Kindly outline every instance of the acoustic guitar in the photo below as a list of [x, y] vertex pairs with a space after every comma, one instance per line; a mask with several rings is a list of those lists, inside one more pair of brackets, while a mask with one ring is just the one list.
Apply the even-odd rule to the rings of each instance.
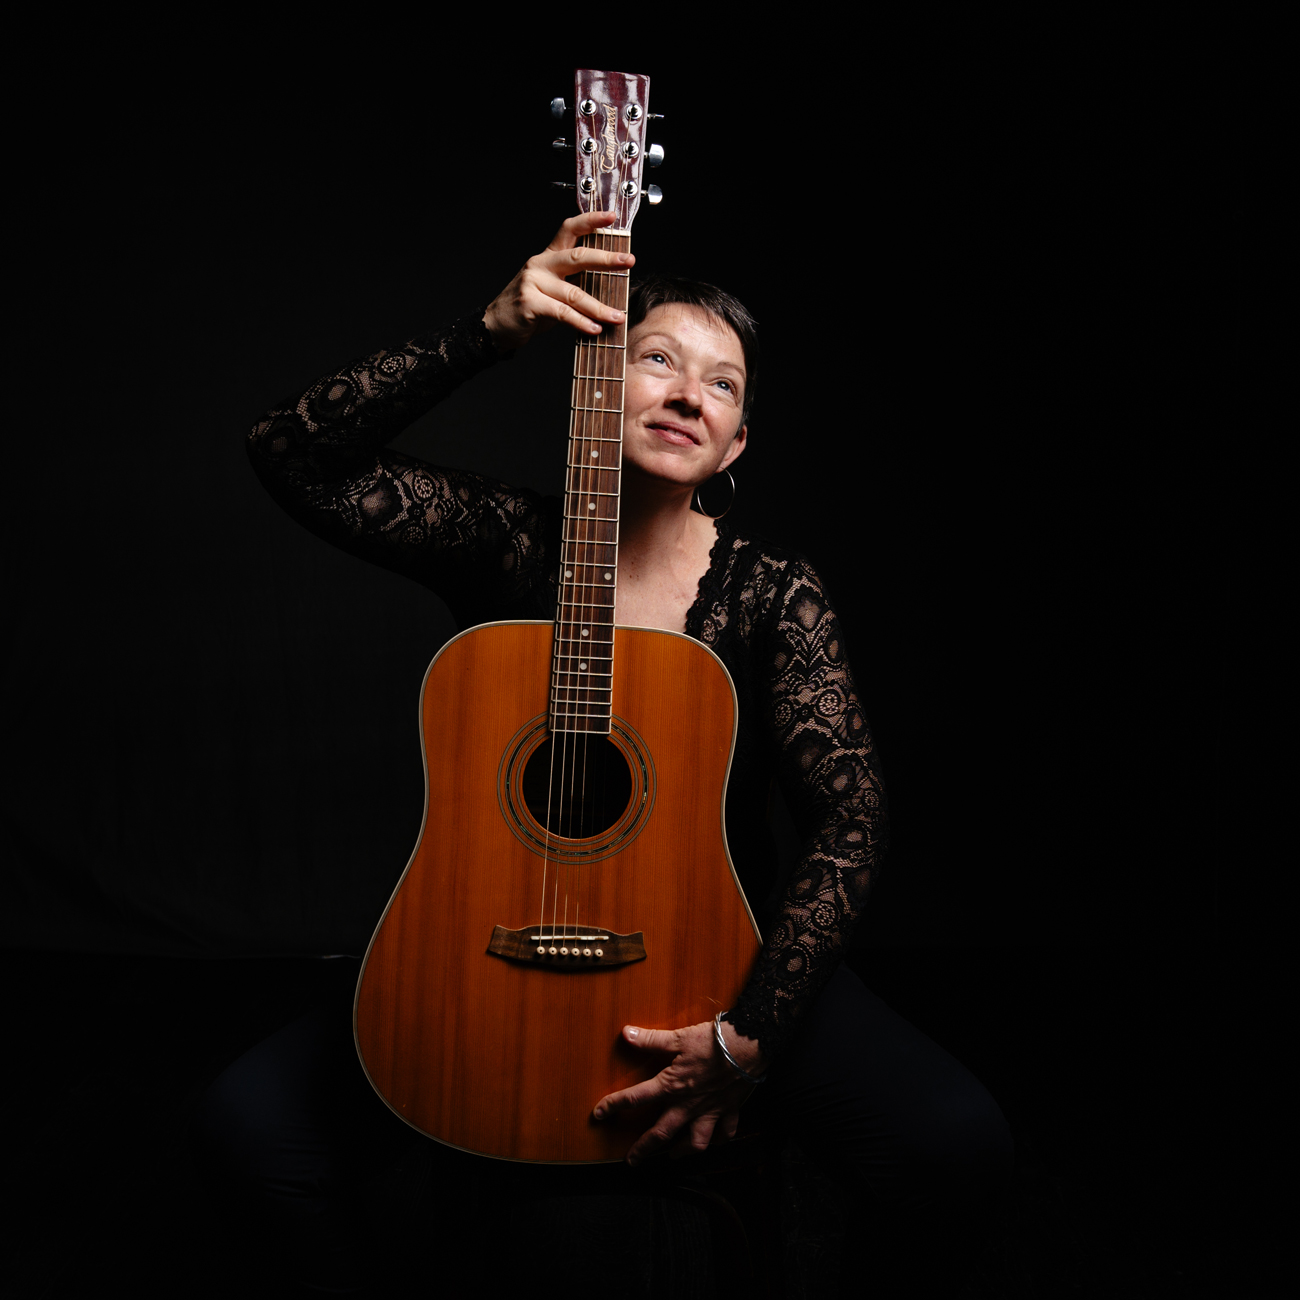
[[[554, 622], [501, 622], [469, 629], [443, 647], [426, 672], [419, 705], [427, 797], [419, 840], [367, 950], [354, 1004], [355, 1041], [367, 1077], [390, 1108], [415, 1129], [445, 1144], [491, 1157], [536, 1162], [617, 1161], [654, 1118], [642, 1115], [596, 1125], [590, 1111], [600, 1097], [649, 1077], [664, 1065], [633, 1053], [621, 1040], [623, 1024], [670, 1029], [702, 1022], [734, 1004], [759, 950], [758, 932], [727, 851], [722, 811], [736, 728], [737, 695], [726, 668], [708, 648], [682, 634], [616, 626], [625, 326], [576, 341], [557, 612]], [[574, 86], [579, 209], [616, 211], [617, 224], [588, 238], [592, 245], [626, 252], [640, 198], [649, 83], [642, 75], [579, 70]], [[581, 287], [607, 304], [627, 309], [627, 272], [585, 273]]]

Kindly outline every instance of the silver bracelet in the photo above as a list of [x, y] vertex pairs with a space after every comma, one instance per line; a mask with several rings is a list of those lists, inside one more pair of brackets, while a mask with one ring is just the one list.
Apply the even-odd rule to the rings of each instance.
[[766, 1080], [766, 1074], [755, 1076], [751, 1075], [740, 1066], [732, 1056], [727, 1047], [722, 1033], [721, 1022], [724, 1016], [730, 1013], [719, 1011], [715, 1017], [714, 1022], [714, 1035], [718, 1046], [728, 1064], [745, 1080], [753, 1084], [758, 1084]]

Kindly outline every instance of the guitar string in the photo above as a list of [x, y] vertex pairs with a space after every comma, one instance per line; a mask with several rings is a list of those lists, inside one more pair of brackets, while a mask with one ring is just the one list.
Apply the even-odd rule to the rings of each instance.
[[[575, 482], [570, 471], [566, 496], [570, 516], [566, 530], [572, 538], [566, 545], [563, 579], [566, 587], [560, 627], [569, 633], [556, 651], [563, 656], [563, 671], [556, 686], [554, 703], [557, 734], [553, 740], [553, 747], [561, 747], [560, 781], [556, 812], [560, 834], [573, 835], [573, 777], [578, 755], [577, 737], [572, 733], [577, 698], [584, 694], [576, 682], [573, 632], [578, 631], [577, 582], [589, 538], [585, 522], [579, 524], [577, 514], [585, 478], [585, 466]], [[589, 435], [588, 397], [584, 388], [584, 338], [580, 335], [575, 345], [575, 375], [571, 388], [574, 410], [568, 460], [574, 460], [573, 452], [587, 440], [582, 435]], [[557, 885], [551, 932], [553, 936], [559, 931], [561, 949], [568, 949], [570, 895], [573, 887], [573, 860], [564, 862], [564, 905], [562, 926], [559, 909], [559, 866], [557, 862]], [[583, 277], [587, 291], [594, 287], [588, 274]], [[565, 702], [567, 716], [560, 715], [561, 698]], [[568, 794], [567, 818], [565, 807], [566, 786]]]
[[[594, 409], [597, 402], [603, 403], [604, 384], [599, 350], [591, 346], [589, 338], [583, 349], [589, 354], [579, 365], [578, 391], [583, 409], [584, 426], [591, 440], [605, 435], [607, 422], [601, 411]], [[587, 783], [592, 743], [589, 721], [585, 721], [580, 741], [575, 734], [575, 768], [570, 779], [570, 806], [579, 808], [579, 825], [575, 829], [580, 837], [587, 831]], [[600, 544], [601, 523], [600, 511], [583, 514], [589, 543], [583, 548], [584, 572], [590, 573], [594, 549]], [[580, 482], [593, 503], [598, 500], [601, 468], [599, 458], [593, 467], [589, 455], [581, 455]], [[583, 715], [589, 715], [593, 704], [590, 669], [597, 637], [592, 635], [593, 646], [585, 648], [588, 667], [580, 678], [579, 694]], [[572, 868], [574, 907], [574, 938], [576, 947], [581, 925], [581, 873], [575, 864]], [[606, 275], [597, 270], [590, 274], [587, 289], [602, 303], [608, 299], [611, 286]], [[609, 242], [604, 232], [596, 232], [595, 248], [607, 250]], [[593, 618], [590, 629], [595, 632], [600, 624]], [[580, 762], [581, 776], [576, 770]]]
[[[546, 852], [544, 856], [542, 924], [539, 933], [545, 934], [545, 900], [552, 822], [557, 835], [583, 838], [590, 833], [592, 818], [598, 815], [604, 824], [606, 780], [602, 780], [598, 809], [595, 805], [595, 789], [588, 789], [592, 733], [589, 726], [591, 706], [612, 708], [612, 676], [609, 701], [593, 701], [592, 674], [575, 675], [572, 637], [557, 642], [554, 659], [559, 670], [552, 700], [552, 741], [548, 779]], [[572, 453], [581, 447], [583, 454], [578, 455], [578, 484], [570, 480], [570, 503], [577, 496], [596, 502], [603, 471], [607, 468], [600, 459], [593, 468], [586, 452], [593, 428], [597, 429], [596, 438], [603, 442], [609, 426], [608, 407], [594, 408], [593, 401], [605, 402], [605, 397], [593, 398], [593, 384], [608, 385], [600, 352], [590, 345], [591, 339], [579, 336], [575, 351], [576, 369], [570, 439], [570, 464], [574, 459]], [[599, 543], [601, 516], [595, 509], [579, 511], [584, 520], [562, 551], [562, 565], [567, 575], [567, 600], [562, 600], [557, 632], [567, 626], [571, 632], [578, 623], [580, 561], [574, 558], [573, 547], [586, 559], [588, 572], [604, 566], [590, 564], [592, 548]], [[573, 902], [573, 938], [580, 932], [581, 901], [580, 876], [573, 861], [565, 864], [564, 905], [561, 942], [564, 946], [569, 936], [569, 916], [570, 896]], [[587, 272], [588, 287], [601, 302], [617, 297], [619, 272], [612, 273], [607, 281], [603, 272]], [[560, 863], [557, 859], [551, 929], [552, 943], [559, 928]], [[603, 250], [616, 249], [618, 237], [600, 231], [587, 244]], [[616, 486], [621, 478], [622, 391], [617, 406], [618, 420]], [[616, 218], [621, 229], [626, 230], [625, 198], [620, 185], [616, 193]], [[611, 608], [607, 659], [612, 670], [614, 626]], [[555, 764], [557, 748], [560, 752], [559, 796], [556, 800]], [[586, 725], [580, 733], [560, 722], [575, 723], [581, 717]], [[587, 664], [595, 660], [590, 650], [597, 648], [598, 637], [588, 637], [594, 644], [587, 648]], [[570, 716], [561, 718], [560, 697], [566, 696]], [[620, 181], [626, 176], [627, 164], [620, 156]], [[564, 790], [567, 783], [569, 796], [567, 814], [564, 805]], [[591, 628], [602, 626], [593, 618]], [[597, 361], [594, 371], [588, 360]], [[617, 510], [613, 526], [617, 531]]]

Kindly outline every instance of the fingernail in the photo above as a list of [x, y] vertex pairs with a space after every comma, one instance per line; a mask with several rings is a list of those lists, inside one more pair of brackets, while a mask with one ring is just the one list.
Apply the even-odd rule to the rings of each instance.
[[620, 254], [618, 258], [619, 264], [631, 264], [634, 258], [629, 254]]
[[638, 1037], [640, 1032], [639, 1028], [632, 1026], [627, 1026], [625, 1031], [628, 1037], [633, 1038]]
[[597, 1107], [594, 1111], [594, 1116], [598, 1121], [604, 1118], [606, 1111], [601, 1107]]

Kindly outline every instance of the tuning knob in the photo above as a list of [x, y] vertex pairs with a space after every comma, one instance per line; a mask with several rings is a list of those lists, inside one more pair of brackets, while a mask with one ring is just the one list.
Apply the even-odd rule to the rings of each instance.
[[561, 137], [553, 140], [551, 145], [552, 149], [562, 151], [572, 148], [572, 143]]
[[552, 116], [558, 119], [562, 119], [567, 110], [567, 106], [563, 97], [557, 97], [550, 100], [550, 109]]
[[664, 150], [662, 146], [658, 144], [649, 145], [645, 154], [644, 162], [647, 167], [657, 167], [663, 164], [664, 158]]
[[651, 184], [642, 191], [642, 195], [647, 199], [648, 203], [652, 206], [658, 205], [663, 199], [663, 192], [656, 184]]

